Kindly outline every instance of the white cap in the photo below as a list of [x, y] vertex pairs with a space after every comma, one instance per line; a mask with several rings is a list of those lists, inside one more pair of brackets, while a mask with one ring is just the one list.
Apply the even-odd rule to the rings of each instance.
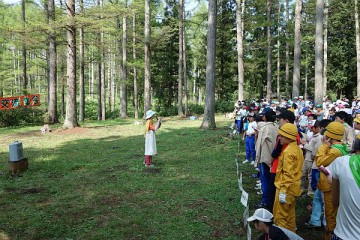
[[148, 110], [146, 113], [146, 120], [152, 117], [152, 116], [156, 114], [157, 113], [151, 110]]
[[303, 96], [299, 96], [299, 98], [303, 99], [304, 97]]
[[258, 220], [262, 222], [271, 222], [273, 218], [273, 214], [267, 210], [263, 208], [256, 209], [253, 215], [247, 219], [248, 222], [256, 220]]

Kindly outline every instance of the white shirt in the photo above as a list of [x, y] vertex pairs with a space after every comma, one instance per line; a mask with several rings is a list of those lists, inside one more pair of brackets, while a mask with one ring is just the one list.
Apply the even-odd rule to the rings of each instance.
[[239, 113], [239, 114], [241, 117], [245, 117], [247, 114], [247, 110], [243, 109], [241, 109]]
[[299, 118], [299, 125], [302, 127], [306, 127], [308, 124], [308, 117], [306, 115], [302, 114]]
[[255, 121], [251, 122], [249, 122], [248, 125], [248, 130], [246, 132], [247, 135], [251, 135], [255, 133], [255, 129], [257, 128], [257, 122]]
[[336, 227], [334, 231], [336, 235], [340, 238], [344, 240], [352, 240], [359, 239], [360, 233], [360, 193], [360, 189], [357, 185], [350, 168], [349, 163], [350, 156], [348, 155], [346, 156], [338, 157], [329, 167], [331, 174], [334, 179], [338, 179], [340, 183], [340, 193], [339, 206], [336, 219]]

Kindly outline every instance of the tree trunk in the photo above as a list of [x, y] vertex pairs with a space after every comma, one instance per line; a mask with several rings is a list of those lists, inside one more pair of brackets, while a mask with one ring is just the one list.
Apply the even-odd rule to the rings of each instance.
[[178, 70], [178, 116], [182, 116], [183, 115], [182, 102], [182, 85], [184, 76], [183, 67], [183, 36], [184, 38], [183, 29], [183, 24], [184, 2], [183, 0], [179, 0], [179, 51]]
[[94, 54], [92, 51], [91, 56], [91, 79], [89, 85], [90, 83], [89, 89], [90, 87], [90, 96], [93, 101], [94, 97], [94, 91], [95, 75], [95, 67], [94, 58]]
[[[104, 40], [104, 32], [105, 31], [101, 30], [100, 37], [101, 46], [100, 49], [101, 59], [100, 57], [101, 73], [99, 73], [99, 75], [101, 74], [101, 115], [101, 120], [104, 121], [106, 120], [106, 98], [105, 79], [105, 59]], [[102, 10], [103, 9], [104, 1], [102, 0], [100, 0], [100, 5]], [[103, 15], [101, 13], [100, 18], [103, 19]]]
[[98, 50], [99, 55], [97, 64], [98, 70], [97, 74], [98, 76], [98, 83], [97, 87], [98, 99], [97, 103], [98, 107], [97, 116], [97, 120], [102, 120], [102, 91], [101, 66], [101, 60], [102, 56], [101, 51], [101, 45], [100, 41], [101, 37], [99, 35], [101, 35], [99, 32], [98, 38], [98, 43], [99, 41]]
[[357, 55], [356, 59], [357, 63], [357, 95], [359, 98], [360, 94], [360, 33], [358, 8], [358, 0], [355, 0], [355, 21], [356, 39], [356, 49]]
[[61, 64], [60, 67], [61, 65], [61, 71], [60, 69], [61, 77], [61, 115], [64, 119], [65, 117], [65, 77], [62, 76], [65, 76], [65, 64]]
[[305, 86], [304, 95], [304, 99], [307, 99], [308, 97], [308, 54], [306, 49], [305, 51], [305, 55], [306, 59], [305, 66]]
[[208, 7], [208, 31], [207, 38], [206, 75], [206, 96], [204, 114], [203, 120], [201, 126], [202, 129], [212, 129], [216, 128], [215, 119], [215, 74], [216, 52], [216, 28], [217, 18], [216, 20], [217, 14], [217, 0], [209, 0]]
[[188, 82], [187, 71], [186, 54], [186, 40], [185, 35], [184, 33], [183, 40], [183, 52], [184, 58], [183, 56], [184, 70], [184, 100], [185, 116], [187, 115], [188, 111]]
[[[116, 54], [112, 54], [113, 58], [112, 63], [112, 69], [111, 86], [111, 106], [112, 106], [111, 110], [114, 111], [115, 111], [115, 91], [116, 83], [115, 85], [116, 73]], [[116, 44], [115, 42], [114, 47]]]
[[63, 128], [73, 128], [77, 126], [76, 101], [76, 37], [75, 18], [74, 20], [75, 14], [75, 0], [66, 0], [66, 4], [67, 8], [66, 9], [68, 22], [66, 27], [67, 37], [67, 95], [66, 114], [64, 123]]
[[243, 51], [243, 23], [244, 19], [243, 16], [242, 7], [245, 3], [246, 2], [242, 0], [238, 0], [236, 1], [237, 5], [236, 7], [237, 33], [237, 50], [238, 70], [238, 100], [244, 100], [244, 70]]
[[[79, 31], [80, 43], [79, 49], [80, 53], [79, 59], [80, 67], [80, 78], [79, 82], [80, 86], [79, 87], [80, 93], [79, 112], [79, 121], [83, 123], [85, 116], [85, 77], [84, 48], [84, 30], [82, 26]], [[83, 0], [80, 0], [80, 12], [83, 13], [84, 11], [84, 7]]]
[[267, 31], [267, 92], [266, 97], [269, 101], [271, 98], [272, 91], [271, 86], [272, 75], [271, 62], [272, 55], [271, 36], [271, 28], [270, 24], [271, 20], [271, 0], [267, 0], [267, 24], [268, 22]]
[[111, 81], [112, 77], [112, 56], [111, 51], [112, 50], [108, 49], [107, 54], [107, 67], [108, 65], [107, 72], [107, 95], [108, 103], [107, 105], [109, 110], [112, 111], [113, 106], [112, 103], [112, 88], [113, 86]]
[[[48, 111], [49, 115], [49, 123], [53, 124], [58, 122], [57, 109], [57, 59], [56, 38], [56, 34], [55, 29], [52, 28], [50, 29], [49, 38], [49, 93]], [[48, 3], [48, 13], [49, 21], [52, 27], [54, 26], [55, 20], [55, 7], [54, 0], [49, 0]]]
[[151, 51], [150, 47], [151, 43], [151, 30], [150, 23], [151, 17], [150, 0], [145, 0], [145, 15], [144, 36], [144, 68], [144, 116], [149, 109], [151, 109], [151, 71], [150, 67], [151, 55]]
[[[27, 56], [26, 41], [25, 37], [23, 37], [22, 50], [22, 54], [23, 72], [23, 85], [24, 91], [27, 91]], [[25, 0], [21, 0], [21, 9], [22, 15], [21, 15], [23, 31], [25, 32], [25, 23], [26, 19], [25, 10]], [[25, 33], [24, 34], [25, 36]]]
[[[122, 40], [122, 69], [123, 67], [120, 85], [120, 118], [126, 118], [127, 116], [127, 92], [126, 88], [127, 70], [127, 62], [126, 64], [127, 58], [127, 48], [126, 50], [127, 44], [127, 22], [126, 15], [123, 15], [123, 22], [122, 27], [123, 25]], [[125, 0], [125, 5], [127, 5], [127, 3]]]
[[[134, 116], [136, 119], [139, 118], [138, 94], [137, 74], [137, 70], [135, 65], [134, 64], [133, 71], [133, 78], [134, 96]], [[137, 58], [136, 53], [136, 15], [134, 12], [133, 17], [133, 58], [134, 62]]]
[[295, 14], [295, 25], [294, 46], [294, 56], [293, 77], [293, 84], [292, 97], [298, 97], [300, 94], [300, 79], [301, 59], [301, 18], [302, 4], [302, 0], [298, 0], [296, 1]]
[[[98, 97], [97, 106], [98, 104], [97, 113], [97, 120], [102, 120], [102, 80], [103, 82], [102, 75], [102, 70], [101, 66], [102, 60], [102, 48], [103, 46], [101, 40], [101, 32], [100, 30], [97, 34], [97, 36], [96, 40], [98, 48], [96, 49], [98, 50], [97, 65], [98, 73], [97, 71], [98, 78], [98, 82], [97, 89]], [[101, 7], [101, 3], [100, 0], [97, 0], [97, 5], [99, 9]], [[99, 18], [101, 21], [101, 16]]]
[[327, 54], [328, 47], [327, 40], [328, 31], [327, 27], [328, 23], [328, 9], [327, 0], [324, 0], [325, 7], [324, 10], [324, 51], [323, 62], [324, 66], [323, 67], [323, 95], [325, 96], [327, 92]]
[[315, 104], [321, 104], [323, 101], [323, 23], [324, 17], [323, 19], [324, 11], [324, 0], [317, 0], [316, 3], [316, 23], [315, 44], [315, 99], [314, 97]]
[[[121, 27], [121, 23], [120, 18], [121, 17], [117, 16], [116, 24], [118, 33], [119, 33], [117, 39], [117, 66], [119, 79], [119, 83], [120, 93], [121, 91], [121, 84], [123, 75], [122, 58], [122, 38], [120, 37]], [[121, 116], [120, 114], [121, 110], [121, 106], [119, 108], [119, 117]], [[120, 102], [120, 106], [121, 104], [121, 92], [119, 98]], [[118, 94], [118, 92], [115, 93]]]
[[280, 17], [281, 13], [281, 4], [279, 4], [278, 9], [278, 23], [277, 40], [277, 88], [276, 92], [277, 94], [277, 98], [280, 102], [280, 41], [281, 23]]
[[289, 60], [290, 62], [289, 53], [289, 0], [286, 0], [286, 23], [285, 36], [286, 40], [285, 53], [285, 61], [286, 59], [285, 66], [285, 92], [286, 96], [289, 96], [289, 91], [288, 93], [289, 85]]

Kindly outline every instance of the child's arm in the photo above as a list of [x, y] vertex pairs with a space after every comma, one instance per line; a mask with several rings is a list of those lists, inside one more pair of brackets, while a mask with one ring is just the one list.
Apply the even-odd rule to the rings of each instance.
[[155, 131], [157, 131], [161, 126], [161, 124], [162, 122], [160, 117], [155, 127]]

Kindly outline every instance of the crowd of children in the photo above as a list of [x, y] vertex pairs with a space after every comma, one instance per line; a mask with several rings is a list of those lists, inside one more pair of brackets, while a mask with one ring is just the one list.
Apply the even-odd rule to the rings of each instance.
[[296, 232], [296, 199], [303, 194], [312, 197], [312, 202], [309, 207], [312, 211], [310, 218], [306, 224], [307, 228], [324, 228], [324, 240], [337, 239], [349, 240], [358, 239], [360, 235], [360, 136], [360, 98], [355, 98], [351, 101], [345, 97], [333, 102], [326, 96], [322, 104], [314, 104], [312, 100], [299, 96], [290, 100], [254, 101], [250, 103], [239, 101], [235, 103], [235, 133], [242, 134], [246, 148], [246, 159], [242, 162], [246, 165], [249, 161], [259, 172], [262, 200], [257, 206], [262, 214], [271, 215], [274, 219], [266, 219], [266, 225], [256, 225], [268, 231], [273, 223], [277, 227], [286, 229], [292, 233]]

